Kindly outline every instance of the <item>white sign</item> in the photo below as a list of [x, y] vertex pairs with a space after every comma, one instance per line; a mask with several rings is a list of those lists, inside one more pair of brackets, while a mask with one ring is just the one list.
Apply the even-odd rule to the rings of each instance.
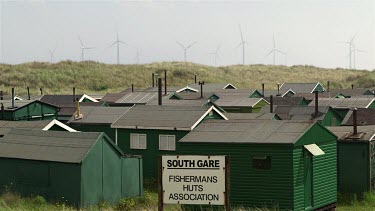
[[225, 156], [162, 156], [162, 176], [163, 198], [163, 202], [166, 204], [200, 204], [223, 205], [225, 204]]

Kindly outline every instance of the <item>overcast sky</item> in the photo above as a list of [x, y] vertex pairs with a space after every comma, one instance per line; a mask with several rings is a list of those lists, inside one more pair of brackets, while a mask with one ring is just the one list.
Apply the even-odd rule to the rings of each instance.
[[373, 70], [375, 65], [374, 19], [375, 5], [374, 0], [264, 0], [242, 1], [194, 1], [172, 2], [150, 1], [146, 2], [114, 1], [32, 1], [8, 1], [0, 0], [1, 48], [0, 62], [13, 64], [34, 61], [50, 61], [49, 51], [56, 48], [54, 55], [56, 61], [69, 59], [79, 61], [81, 53], [79, 35], [85, 45], [96, 49], [84, 51], [86, 59], [109, 63], [116, 63], [116, 46], [109, 47], [116, 39], [117, 31], [121, 40], [129, 45], [120, 46], [120, 62], [124, 64], [136, 63], [138, 50], [140, 63], [147, 63], [159, 61], [183, 61], [183, 50], [175, 41], [188, 45], [197, 41], [188, 51], [187, 60], [192, 62], [210, 65], [214, 65], [214, 57], [208, 53], [215, 51], [220, 46], [218, 65], [242, 64], [242, 48], [236, 48], [241, 41], [239, 29], [240, 24], [246, 41], [245, 64], [272, 64], [273, 59], [272, 55], [265, 57], [273, 47], [273, 34], [276, 42], [276, 48], [287, 53], [287, 57], [280, 54], [276, 54], [276, 63], [289, 65], [304, 64], [325, 67], [349, 67], [349, 45], [341, 42], [349, 41], [356, 34], [354, 41], [356, 48], [367, 52], [356, 52], [356, 68]]

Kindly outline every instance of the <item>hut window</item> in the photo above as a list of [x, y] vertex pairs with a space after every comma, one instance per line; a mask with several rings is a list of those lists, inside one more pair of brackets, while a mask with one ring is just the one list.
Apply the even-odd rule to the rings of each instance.
[[131, 133], [130, 136], [130, 148], [133, 149], [147, 149], [146, 134], [139, 134]]
[[271, 156], [257, 156], [255, 157], [254, 155], [253, 160], [253, 168], [256, 169], [271, 169]]
[[175, 151], [176, 147], [175, 140], [175, 135], [159, 135], [159, 150], [166, 150]]

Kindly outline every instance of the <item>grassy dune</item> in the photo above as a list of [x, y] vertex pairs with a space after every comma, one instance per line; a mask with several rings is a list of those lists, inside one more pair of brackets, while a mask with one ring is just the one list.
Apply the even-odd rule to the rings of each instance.
[[374, 72], [362, 70], [332, 69], [327, 69], [310, 66], [293, 66], [289, 67], [283, 66], [255, 65], [235, 65], [231, 66], [215, 67], [191, 63], [177, 62], [165, 62], [137, 65], [116, 65], [93, 62], [79, 62], [65, 61], [54, 64], [37, 62], [14, 65], [0, 64], [0, 90], [9, 92], [11, 87], [15, 87], [18, 94], [26, 93], [26, 87], [29, 86], [32, 94], [38, 94], [39, 87], [43, 87], [44, 93], [70, 93], [73, 86], [77, 87], [78, 92], [85, 93], [102, 93], [119, 91], [131, 86], [132, 83], [136, 87], [146, 87], [151, 85], [151, 72], [161, 73], [165, 68], [168, 72], [168, 84], [182, 86], [193, 82], [194, 78], [194, 74], [198, 74], [198, 80], [215, 83], [226, 82], [230, 82], [240, 88], [260, 88], [262, 82], [266, 84], [266, 89], [276, 89], [276, 83], [291, 82], [312, 82], [319, 81], [325, 84], [327, 80], [331, 81], [332, 87], [339, 88], [349, 88], [352, 83], [358, 87], [370, 87], [374, 86], [375, 76]]

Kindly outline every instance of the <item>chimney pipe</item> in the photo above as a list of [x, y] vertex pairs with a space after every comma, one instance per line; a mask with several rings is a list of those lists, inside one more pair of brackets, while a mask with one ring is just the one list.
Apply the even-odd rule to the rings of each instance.
[[200, 82], [199, 80], [198, 84], [200, 85], [201, 91], [201, 97], [199, 98], [203, 98], [203, 89], [204, 81]]
[[353, 91], [354, 88], [354, 85], [352, 83], [351, 87]]
[[80, 111], [80, 103], [78, 98], [77, 97], [75, 101], [76, 103], [76, 110], [77, 108], [76, 113], [75, 119], [82, 119], [83, 117], [83, 116]]
[[198, 75], [194, 74], [194, 83], [197, 83], [197, 76]]
[[0, 91], [0, 100], [3, 100], [3, 91]]
[[355, 107], [354, 109], [353, 107], [353, 135], [357, 135], [358, 131], [357, 133], [357, 110], [359, 110]]
[[277, 92], [278, 90], [277, 95], [278, 96], [280, 96], [280, 83], [277, 83]]
[[131, 86], [132, 94], [134, 91], [134, 85], [132, 83]]
[[162, 78], [158, 78], [158, 105], [162, 105]]
[[164, 70], [164, 79], [165, 85], [164, 83], [165, 89], [165, 95], [167, 95], [167, 70]]
[[31, 100], [30, 95], [30, 91], [29, 87], [27, 87], [28, 99], [29, 100]]
[[43, 95], [43, 90], [41, 86], [40, 91], [41, 95]]
[[327, 81], [327, 92], [330, 92], [330, 81]]
[[316, 117], [317, 117], [319, 113], [318, 106], [319, 106], [318, 103], [318, 91], [315, 91], [315, 113], [314, 113]]
[[[75, 94], [75, 87], [73, 87], [73, 102], [75, 102], [76, 101]], [[80, 100], [76, 100], [78, 101]]]
[[154, 73], [152, 73], [152, 87], [155, 87], [154, 77]]
[[270, 113], [273, 113], [273, 95], [270, 95]]
[[0, 119], [4, 120], [4, 116], [5, 110], [3, 103], [1, 103], [1, 114], [2, 118]]
[[14, 97], [15, 99], [15, 90], [16, 89], [12, 88], [12, 108], [16, 107], [15, 106]]
[[265, 97], [264, 94], [264, 83], [262, 83], [262, 97], [264, 98]]

